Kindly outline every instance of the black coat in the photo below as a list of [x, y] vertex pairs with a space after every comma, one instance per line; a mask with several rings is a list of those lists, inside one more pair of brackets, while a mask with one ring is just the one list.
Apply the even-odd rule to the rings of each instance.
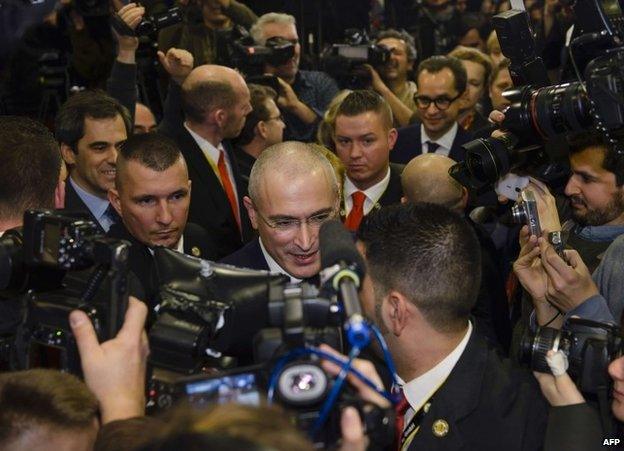
[[[112, 225], [107, 236], [114, 238], [126, 240], [132, 244], [129, 252], [128, 265], [130, 272], [134, 274], [140, 283], [147, 304], [153, 308], [159, 285], [156, 275], [154, 261], [153, 257], [149, 250], [148, 246], [140, 242], [133, 237], [122, 223]], [[196, 257], [209, 260], [215, 260], [216, 251], [213, 241], [209, 238], [205, 230], [196, 224], [191, 223], [187, 223], [183, 235], [184, 242], [183, 243], [184, 253]], [[135, 295], [138, 293], [133, 291], [131, 286], [131, 294]]]
[[[537, 382], [527, 370], [512, 367], [510, 361], [500, 359], [496, 351], [487, 345], [479, 335], [472, 333], [466, 348], [444, 384], [433, 396], [430, 409], [424, 416], [420, 427], [408, 449], [412, 451], [422, 450], [433, 451], [522, 451], [541, 450], [544, 442], [548, 410], [548, 405], [542, 396]], [[440, 433], [442, 421], [449, 425], [446, 434], [434, 435], [434, 428]]]
[[224, 189], [199, 146], [183, 125], [167, 121], [162, 122], [159, 131], [174, 140], [185, 158], [192, 183], [191, 200], [188, 220], [201, 226], [208, 232], [214, 246], [217, 250], [217, 259], [226, 256], [240, 248], [254, 236], [248, 215], [242, 201], [247, 192], [247, 185], [241, 178], [233, 153], [231, 145], [227, 140], [222, 142], [231, 164], [238, 196], [242, 230], [242, 239], [233, 213]]
[[[413, 158], [422, 153], [421, 134], [421, 123], [416, 123], [399, 129], [397, 141], [393, 149], [390, 153], [390, 160], [396, 163], [407, 164]], [[464, 157], [464, 151], [461, 146], [472, 139], [472, 135], [464, 130], [461, 126], [459, 126], [448, 157], [456, 161], [463, 161]]]
[[258, 270], [264, 270], [269, 271], [269, 267], [260, 246], [259, 238], [255, 238], [240, 249], [224, 258], [218, 262], [221, 263], [229, 264], [234, 266]]
[[97, 219], [92, 213], [88, 207], [79, 196], [68, 179], [65, 184], [65, 210], [68, 210], [78, 212], [87, 213], [92, 221], [95, 223], [101, 233], [106, 233]]

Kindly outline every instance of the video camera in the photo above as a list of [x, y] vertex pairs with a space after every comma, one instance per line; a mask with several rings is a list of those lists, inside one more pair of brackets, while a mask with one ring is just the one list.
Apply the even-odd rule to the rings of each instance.
[[236, 26], [232, 29], [225, 32], [226, 36], [221, 36], [220, 41], [225, 41], [229, 65], [238, 68], [241, 72], [247, 76], [259, 76], [264, 74], [264, 65], [269, 64], [273, 66], [279, 66], [285, 64], [294, 57], [296, 44], [282, 37], [274, 37], [267, 39], [265, 45], [258, 45], [244, 27], [240, 26]]
[[[10, 368], [15, 369], [25, 369], [33, 367], [50, 367], [81, 375], [80, 360], [68, 320], [71, 310], [80, 309], [88, 314], [101, 341], [114, 337], [122, 325], [128, 301], [127, 278], [127, 263], [129, 244], [123, 241], [106, 238], [99, 234], [94, 223], [84, 215], [44, 210], [30, 210], [25, 213], [22, 231], [12, 230], [4, 234], [0, 241], [0, 302], [13, 302], [19, 306], [21, 320], [11, 335], [3, 340], [9, 346]], [[81, 279], [65, 276], [70, 275], [92, 268], [90, 275]]]
[[385, 65], [389, 60], [391, 55], [391, 50], [385, 46], [376, 44], [369, 37], [365, 30], [347, 29], [345, 33], [344, 43], [334, 44], [325, 51], [321, 57], [321, 66], [323, 70], [333, 77], [341, 88], [354, 89], [365, 89], [371, 86], [371, 77], [369, 72], [361, 65], [366, 64], [373, 66]]
[[[388, 445], [392, 437], [392, 411], [367, 406], [353, 394], [341, 389], [345, 378], [350, 372], [374, 386], [368, 379], [351, 368], [351, 362], [370, 341], [373, 329], [376, 339], [383, 341], [380, 332], [366, 322], [359, 311], [357, 287], [364, 274], [364, 265], [348, 233], [339, 222], [328, 222], [321, 227], [320, 238], [321, 266], [320, 287], [306, 283], [293, 284], [287, 277], [266, 272], [242, 269], [185, 256], [166, 249], [156, 249], [155, 254], [159, 278], [162, 282], [157, 320], [150, 330], [151, 362], [155, 367], [165, 368], [170, 373], [154, 374], [150, 382], [148, 407], [163, 408], [182, 400], [201, 406], [207, 403], [232, 401], [256, 403], [265, 392], [270, 402], [275, 400], [293, 411], [299, 428], [309, 432], [314, 442], [323, 447], [336, 442], [340, 436], [339, 423], [340, 409], [347, 405], [355, 405], [364, 414], [372, 439]], [[237, 356], [240, 363], [255, 363], [251, 366], [209, 374], [188, 376], [225, 355]], [[326, 343], [338, 350], [343, 350], [342, 324], [351, 347], [350, 361], [343, 362], [317, 348], [320, 343]], [[344, 370], [334, 381], [321, 367], [320, 359], [332, 360]], [[392, 374], [396, 373], [386, 348], [383, 344]], [[174, 378], [171, 369], [188, 375]], [[393, 396], [374, 388], [392, 402]]]
[[574, 31], [570, 46], [570, 58], [579, 81], [548, 86], [548, 78], [542, 60], [537, 54], [529, 19], [525, 11], [512, 9], [494, 17], [493, 21], [503, 54], [511, 60], [510, 71], [515, 87], [502, 94], [512, 103], [505, 111], [505, 119], [500, 128], [509, 132], [505, 137], [473, 140], [463, 146], [466, 152], [465, 161], [452, 167], [450, 174], [463, 185], [478, 191], [485, 189], [510, 171], [538, 175], [546, 164], [566, 158], [567, 146], [563, 137], [572, 132], [581, 132], [594, 128], [602, 135], [619, 158], [624, 154], [621, 139], [624, 135], [624, 24], [621, 5], [618, 0], [577, 0], [571, 5], [575, 18]]
[[531, 370], [550, 374], [551, 372], [545, 358], [549, 350], [557, 351], [561, 350], [567, 355], [569, 363], [568, 373], [582, 392], [589, 395], [608, 394], [612, 382], [607, 371], [608, 365], [615, 359], [619, 357], [623, 343], [620, 333], [620, 329], [614, 325], [574, 317], [567, 320], [561, 330], [547, 327], [539, 327], [536, 332], [528, 332], [522, 337], [520, 352], [520, 361], [531, 368]]
[[136, 37], [153, 35], [162, 29], [181, 22], [182, 20], [182, 15], [179, 7], [173, 7], [162, 13], [149, 16], [144, 16], [134, 30], [126, 24], [117, 14], [112, 14], [111, 25], [121, 36], [138, 36]]

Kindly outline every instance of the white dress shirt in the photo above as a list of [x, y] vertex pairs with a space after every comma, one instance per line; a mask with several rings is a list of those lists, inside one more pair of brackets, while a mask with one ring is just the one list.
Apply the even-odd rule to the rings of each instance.
[[427, 143], [428, 141], [433, 142], [438, 144], [439, 146], [435, 153], [441, 155], [448, 156], [451, 150], [453, 142], [456, 136], [458, 129], [458, 124], [456, 121], [451, 128], [442, 136], [435, 140], [431, 139], [427, 134], [423, 125], [421, 123], [421, 145], [423, 154], [429, 153]]
[[357, 188], [351, 180], [347, 176], [345, 179], [343, 192], [345, 211], [345, 217], [349, 214], [353, 206], [352, 194], [358, 191], [362, 191], [366, 196], [364, 204], [364, 215], [368, 214], [379, 200], [387, 188], [390, 180], [390, 168], [388, 167], [385, 177], [379, 182], [366, 190], [363, 191]]
[[463, 353], [466, 347], [472, 332], [473, 327], [469, 321], [467, 332], [456, 348], [434, 367], [425, 373], [403, 385], [403, 392], [410, 406], [405, 414], [405, 426], [409, 425], [416, 412], [418, 412], [428, 399], [433, 396], [435, 403], [435, 391], [442, 385], [449, 375]]
[[259, 238], [260, 247], [264, 257], [269, 267], [269, 271], [273, 273], [277, 273], [286, 275], [286, 276], [290, 277], [292, 283], [298, 283], [302, 281], [302, 279], [295, 278], [282, 268], [268, 252], [265, 247], [263, 243], [261, 238]]

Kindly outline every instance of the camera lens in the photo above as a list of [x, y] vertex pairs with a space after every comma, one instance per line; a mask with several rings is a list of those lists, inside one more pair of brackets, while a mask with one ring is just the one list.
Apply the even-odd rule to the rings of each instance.
[[512, 206], [511, 212], [512, 214], [512, 219], [514, 223], [519, 224], [525, 224], [528, 222], [526, 213], [523, 202], [519, 202]]
[[592, 118], [590, 112], [591, 107], [587, 95], [579, 82], [546, 87], [538, 90], [533, 97], [531, 114], [534, 128], [544, 137], [551, 137], [565, 133], [582, 131], [592, 125]]
[[328, 387], [328, 379], [326, 374], [318, 365], [311, 363], [299, 363], [286, 367], [279, 376], [278, 385], [278, 394], [288, 404], [299, 406], [316, 404], [323, 400]]
[[537, 333], [527, 332], [522, 338], [520, 348], [520, 359], [521, 363], [528, 364], [531, 370], [546, 373], [551, 373], [550, 368], [545, 359], [546, 355], [549, 350], [558, 350], [562, 339], [562, 335], [561, 331], [553, 328], [544, 327], [538, 329]]

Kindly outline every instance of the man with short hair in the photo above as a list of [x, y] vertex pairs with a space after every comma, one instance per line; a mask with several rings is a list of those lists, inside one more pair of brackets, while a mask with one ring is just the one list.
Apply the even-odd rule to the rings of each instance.
[[121, 145], [117, 165], [115, 188], [110, 189], [109, 198], [111, 203], [121, 217], [121, 222], [110, 228], [108, 235], [112, 237], [127, 240], [132, 243], [129, 259], [129, 269], [137, 276], [145, 291], [147, 301], [153, 301], [158, 284], [153, 284], [153, 274], [152, 249], [157, 246], [162, 246], [198, 257], [213, 260], [216, 256], [216, 251], [204, 230], [195, 224], [187, 223], [191, 194], [191, 183], [185, 161], [181, 153], [172, 141], [164, 136], [154, 133], [132, 136]]
[[59, 152], [59, 147], [53, 136], [45, 126], [26, 117], [10, 116], [0, 116], [0, 186], [0, 235], [5, 231], [22, 225], [24, 212], [29, 209], [45, 209], [62, 208], [64, 204], [65, 188], [64, 184], [65, 168]]
[[338, 107], [333, 125], [334, 129], [333, 137], [336, 153], [346, 168], [346, 176], [342, 190], [343, 194], [345, 225], [351, 231], [356, 231], [362, 218], [375, 208], [400, 202], [403, 193], [400, 179], [403, 166], [389, 163], [390, 153], [396, 141], [397, 131], [393, 128], [392, 113], [388, 104], [380, 95], [368, 90], [360, 90], [349, 93]]
[[[171, 138], [181, 151], [188, 166], [189, 175], [193, 185], [189, 219], [204, 228], [209, 234], [217, 251], [217, 259], [238, 249], [251, 238], [252, 232], [247, 213], [242, 204], [242, 199], [246, 191], [246, 187], [240, 176], [234, 157], [230, 140], [238, 136], [243, 128], [246, 117], [251, 111], [249, 90], [241, 75], [233, 69], [214, 65], [202, 65], [179, 77], [182, 82], [182, 105], [185, 115], [185, 122], [179, 123], [166, 117], [161, 124], [160, 131]], [[170, 54], [174, 60], [176, 49], [170, 49], [166, 56], [160, 57], [167, 65]]]
[[416, 157], [407, 164], [401, 176], [401, 180], [405, 196], [402, 201], [412, 203], [427, 202], [445, 206], [463, 216], [474, 231], [480, 245], [482, 274], [477, 301], [471, 312], [475, 320], [476, 330], [493, 344], [499, 346], [507, 355], [511, 339], [511, 328], [508, 305], [500, 259], [493, 243], [487, 232], [471, 220], [466, 209], [468, 204], [469, 191], [449, 175], [449, 170], [456, 163], [449, 158], [438, 154], [424, 154]]
[[323, 222], [337, 215], [339, 206], [339, 187], [335, 173], [328, 159], [308, 144], [297, 142], [284, 142], [270, 147], [261, 154], [251, 170], [249, 185], [249, 196], [245, 196], [244, 203], [252, 223], [259, 236], [240, 250], [222, 260], [223, 263], [255, 269], [269, 270], [288, 275], [294, 283], [315, 276], [320, 272], [319, 230]]
[[398, 374], [403, 382], [402, 391], [405, 401], [399, 404], [397, 419], [399, 449], [414, 450], [504, 449], [511, 450], [540, 450], [543, 445], [547, 415], [547, 405], [530, 373], [522, 369], [514, 369], [474, 331], [469, 316], [478, 292], [480, 268], [479, 245], [472, 229], [460, 216], [439, 205], [423, 203], [411, 205], [391, 206], [374, 212], [363, 221], [358, 232], [358, 246], [366, 259], [367, 273], [360, 295], [364, 314], [380, 328], [395, 362]]
[[418, 93], [415, 98], [417, 106], [417, 113], [421, 123], [399, 129], [398, 139], [391, 157], [392, 161], [398, 163], [406, 163], [414, 157], [422, 153], [436, 153], [448, 156], [454, 160], [459, 161], [463, 160], [464, 153], [460, 146], [470, 140], [470, 134], [464, 131], [457, 121], [461, 109], [465, 106], [467, 99], [467, 75], [462, 63], [456, 58], [445, 56], [435, 56], [423, 61], [419, 64], [417, 72], [417, 81]]
[[416, 84], [410, 78], [417, 55], [413, 37], [406, 32], [390, 29], [380, 32], [376, 40], [376, 44], [385, 47], [390, 50], [390, 58], [385, 64], [374, 67], [367, 65], [372, 77], [372, 88], [381, 95], [389, 104], [392, 110], [395, 124], [400, 127], [408, 125], [416, 109], [414, 98], [417, 91]]
[[27, 371], [14, 372], [0, 374], [0, 448], [15, 451], [24, 451], [50, 449], [85, 451], [92, 451], [99, 429], [98, 413], [99, 415], [98, 401], [83, 382], [75, 376], [55, 370], [41, 369], [32, 369]]
[[131, 134], [132, 125], [128, 111], [116, 100], [99, 91], [85, 91], [74, 94], [62, 106], [57, 115], [55, 127], [57, 140], [59, 141], [62, 156], [69, 168], [69, 177], [66, 184], [65, 208], [88, 213], [101, 232], [105, 232], [119, 220], [108, 200], [108, 190], [114, 186], [118, 145]]
[[279, 13], [267, 13], [260, 17], [253, 26], [250, 32], [255, 42], [260, 45], [265, 45], [268, 39], [279, 37], [290, 41], [294, 46], [294, 56], [283, 64], [276, 66], [267, 63], [264, 67], [264, 73], [271, 74], [279, 77], [280, 89], [277, 103], [283, 113], [286, 126], [285, 139], [303, 141], [313, 141], [315, 132], [319, 121], [332, 99], [338, 92], [338, 88], [334, 80], [323, 72], [299, 70], [299, 65], [301, 53], [301, 46], [297, 32], [295, 18], [291, 15]]
[[277, 94], [273, 89], [267, 86], [249, 84], [250, 100], [252, 111], [246, 118], [245, 124], [240, 134], [234, 141], [234, 153], [242, 177], [248, 181], [252, 166], [264, 149], [282, 141], [285, 126], [281, 112], [276, 104]]

